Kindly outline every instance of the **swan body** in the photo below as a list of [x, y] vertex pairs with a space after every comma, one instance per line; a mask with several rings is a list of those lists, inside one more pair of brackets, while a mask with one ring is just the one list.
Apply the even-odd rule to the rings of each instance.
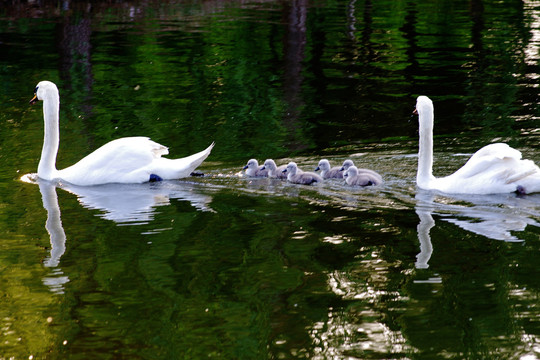
[[250, 159], [247, 163], [243, 168], [245, 171], [246, 169], [245, 173], [247, 176], [254, 177], [267, 177], [268, 175], [268, 170], [264, 169], [264, 166], [259, 166], [258, 161], [255, 159]]
[[359, 172], [359, 170], [356, 166], [352, 165], [346, 171], [344, 175], [345, 180], [348, 185], [355, 186], [375, 186], [379, 185], [383, 183], [382, 177], [378, 174], [371, 171], [367, 172]]
[[212, 150], [214, 143], [204, 150], [200, 152], [184, 158], [176, 159], [167, 159], [160, 156], [168, 154], [168, 148], [145, 137], [127, 137], [114, 140], [102, 146], [73, 165], [61, 170], [56, 170], [56, 160], [59, 144], [59, 93], [55, 84], [48, 81], [42, 81], [37, 85], [32, 103], [42, 99], [45, 126], [43, 147], [37, 173], [39, 178], [50, 181], [65, 181], [75, 185], [86, 186], [110, 183], [141, 183], [153, 180], [166, 180], [182, 178], [188, 176], [205, 160]]
[[287, 166], [285, 170], [282, 171], [287, 174], [287, 180], [292, 183], [304, 185], [310, 185], [314, 183], [318, 183], [323, 182], [323, 178], [317, 174], [312, 172], [304, 172], [298, 169], [297, 164], [291, 161]]
[[321, 177], [324, 179], [328, 179], [332, 178], [343, 179], [343, 174], [344, 174], [341, 167], [331, 167], [329, 162], [327, 159], [324, 159], [320, 160], [317, 167], [315, 171], [321, 170]]
[[523, 160], [520, 152], [503, 143], [496, 143], [485, 146], [479, 150], [468, 160], [464, 166], [451, 175], [440, 178], [434, 177], [432, 173], [433, 157], [433, 124], [434, 114], [432, 101], [427, 96], [418, 96], [415, 112], [419, 114], [419, 147], [417, 176], [416, 181], [419, 188], [430, 190], [436, 190], [447, 193], [466, 194], [488, 194], [516, 192], [521, 193], [531, 193], [540, 191], [540, 168], [530, 160]]
[[286, 169], [286, 165], [281, 165], [278, 167], [273, 159], [269, 159], [265, 160], [262, 170], [268, 170], [268, 177], [276, 178], [281, 179], [287, 179], [287, 175], [282, 171]]

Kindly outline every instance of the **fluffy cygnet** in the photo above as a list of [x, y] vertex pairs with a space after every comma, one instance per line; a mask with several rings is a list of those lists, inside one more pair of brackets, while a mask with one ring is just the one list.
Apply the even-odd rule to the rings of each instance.
[[305, 185], [309, 185], [315, 183], [323, 182], [323, 178], [317, 174], [312, 172], [305, 172], [299, 171], [296, 163], [290, 162], [286, 168], [283, 172], [287, 174], [287, 180], [292, 183]]
[[267, 170], [268, 172], [268, 177], [276, 178], [281, 179], [287, 179], [287, 175], [282, 171], [286, 169], [286, 165], [281, 165], [278, 167], [273, 159], [267, 159], [264, 163], [262, 170]]
[[353, 165], [346, 171], [344, 176], [347, 184], [353, 186], [374, 186], [382, 184], [382, 177], [378, 174], [372, 171], [364, 172], [359, 172], [359, 169]]
[[327, 159], [323, 159], [321, 160], [320, 160], [317, 167], [315, 171], [321, 170], [321, 176], [323, 179], [327, 179], [334, 178], [342, 179], [344, 173], [341, 169], [343, 168], [339, 167], [331, 167], [329, 162]]
[[344, 161], [341, 168], [342, 171], [345, 171], [349, 169], [349, 167], [354, 166], [354, 164], [352, 160], [348, 159]]
[[262, 165], [260, 168], [256, 159], [250, 159], [247, 163], [243, 168], [245, 171], [246, 169], [245, 173], [247, 176], [254, 177], [267, 177], [268, 175], [268, 170], [264, 170]]
[[[378, 179], [381, 184], [383, 182], [382, 177], [380, 174], [372, 170], [363, 168], [357, 168], [358, 173], [360, 174], [364, 173], [369, 174], [374, 177]], [[341, 169], [345, 173], [350, 167], [354, 165], [353, 161], [349, 159], [348, 159], [343, 162]]]

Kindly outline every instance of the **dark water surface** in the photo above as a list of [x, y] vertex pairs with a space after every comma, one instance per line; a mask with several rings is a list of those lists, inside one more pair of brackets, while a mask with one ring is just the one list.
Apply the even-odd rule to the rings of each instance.
[[[540, 164], [539, 93], [540, 1], [375, 1], [287, 1], [3, 2], [0, 12], [0, 359], [510, 359], [529, 360], [540, 359], [540, 195], [453, 196], [416, 189], [417, 119], [410, 117], [418, 95], [429, 95], [435, 101], [435, 175], [453, 173], [478, 147], [501, 140], [521, 150], [524, 156]], [[216, 142], [213, 152], [200, 168], [207, 176], [152, 184], [85, 187], [45, 183], [23, 175], [36, 172], [43, 136], [42, 106], [27, 106], [36, 84], [45, 78], [59, 85], [61, 101], [59, 168], [67, 167], [104, 143], [121, 136], [145, 135], [170, 147], [171, 157], [186, 156]], [[353, 189], [336, 180], [312, 187], [244, 177], [240, 169], [251, 158], [274, 158], [280, 164], [294, 160], [305, 170], [313, 170], [323, 156], [336, 166], [349, 157], [360, 166], [380, 171], [386, 182], [380, 188]]]

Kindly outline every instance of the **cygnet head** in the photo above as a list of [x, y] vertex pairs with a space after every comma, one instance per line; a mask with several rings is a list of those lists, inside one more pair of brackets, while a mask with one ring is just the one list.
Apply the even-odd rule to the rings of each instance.
[[341, 170], [345, 170], [345, 171], [349, 169], [352, 166], [354, 166], [354, 164], [352, 160], [348, 159], [343, 162]]
[[318, 164], [317, 169], [316, 167], [315, 171], [321, 170], [323, 172], [329, 171], [331, 169], [329, 161], [326, 159], [321, 159]]
[[345, 177], [353, 177], [358, 175], [358, 168], [356, 166], [352, 165], [345, 171], [344, 176]]
[[58, 89], [56, 85], [53, 83], [49, 81], [42, 81], [37, 84], [35, 89], [34, 92], [34, 96], [31, 101], [30, 99], [30, 104], [33, 104], [39, 100], [43, 100], [47, 97], [49, 97], [53, 96], [58, 98], [59, 97], [58, 93]]
[[285, 172], [290, 175], [293, 176], [297, 173], [297, 169], [298, 169], [297, 165], [295, 162], [291, 162], [287, 165], [286, 169], [282, 172]]
[[272, 172], [277, 170], [277, 166], [274, 160], [270, 159], [266, 159], [264, 163], [264, 169], [268, 170]]
[[244, 167], [243, 169], [250, 169], [254, 170], [258, 169], [258, 161], [255, 159], [250, 159]]

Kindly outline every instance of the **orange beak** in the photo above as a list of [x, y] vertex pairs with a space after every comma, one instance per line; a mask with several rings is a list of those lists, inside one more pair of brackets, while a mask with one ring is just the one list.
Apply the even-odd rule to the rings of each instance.
[[32, 105], [36, 103], [38, 101], [37, 94], [34, 94], [34, 97], [30, 100], [29, 104]]

